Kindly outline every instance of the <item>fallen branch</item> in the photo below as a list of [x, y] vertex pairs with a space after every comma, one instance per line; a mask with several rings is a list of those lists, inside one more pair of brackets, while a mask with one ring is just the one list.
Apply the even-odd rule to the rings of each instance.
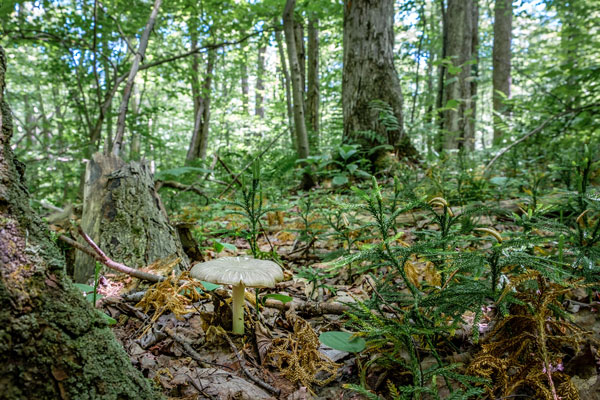
[[235, 345], [232, 341], [227, 333], [225, 331], [224, 336], [229, 344], [239, 363], [241, 369], [247, 377], [259, 386], [264, 389], [278, 396], [280, 395], [280, 390], [276, 388], [261, 380], [253, 375], [247, 370], [245, 365], [245, 361], [239, 354], [237, 349]]
[[157, 191], [162, 187], [168, 187], [184, 191], [192, 191], [203, 197], [205, 197], [208, 202], [208, 197], [202, 190], [197, 187], [193, 185], [186, 185], [176, 181], [164, 180], [157, 180], [155, 183], [155, 188]]
[[265, 307], [274, 308], [283, 311], [288, 310], [293, 305], [296, 311], [315, 316], [318, 315], [329, 314], [340, 315], [349, 310], [349, 306], [345, 304], [333, 302], [333, 303], [322, 302], [318, 303], [310, 302], [302, 302], [298, 301], [283, 303], [280, 301], [273, 299], [267, 299], [264, 305]]
[[159, 282], [164, 280], [166, 278], [135, 269], [114, 261], [107, 256], [105, 254], [81, 228], [79, 228], [79, 232], [86, 241], [92, 248], [91, 249], [78, 242], [63, 235], [59, 235], [59, 239], [79, 250], [87, 254], [107, 267], [140, 279], [152, 282]]

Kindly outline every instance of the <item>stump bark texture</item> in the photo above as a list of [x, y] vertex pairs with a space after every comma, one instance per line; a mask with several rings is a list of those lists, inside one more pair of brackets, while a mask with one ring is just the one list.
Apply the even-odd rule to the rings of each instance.
[[[187, 269], [188, 261], [176, 231], [170, 224], [159, 196], [155, 189], [153, 178], [148, 165], [144, 162], [132, 162], [127, 164], [117, 156], [111, 154], [107, 155], [96, 153], [88, 163], [86, 170], [83, 213], [81, 224], [82, 228], [100, 247], [112, 259], [134, 268], [140, 268], [162, 259], [177, 257], [181, 258], [180, 267]], [[76, 256], [74, 280], [78, 282], [85, 282], [94, 274], [95, 261], [88, 255], [80, 253]]]

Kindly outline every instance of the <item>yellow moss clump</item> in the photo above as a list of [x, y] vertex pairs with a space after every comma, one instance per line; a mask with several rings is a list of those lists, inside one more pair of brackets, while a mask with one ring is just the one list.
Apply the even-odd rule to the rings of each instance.
[[172, 275], [166, 279], [151, 286], [146, 292], [143, 298], [136, 306], [142, 308], [145, 313], [154, 308], [155, 311], [148, 326], [144, 332], [166, 312], [171, 312], [175, 315], [177, 319], [182, 319], [183, 315], [187, 314], [192, 311], [187, 308], [192, 304], [204, 297], [197, 289], [203, 290], [204, 288], [200, 282], [190, 278], [188, 272], [184, 272], [179, 276]]
[[[341, 365], [334, 362], [318, 350], [320, 345], [317, 335], [308, 322], [298, 316], [294, 316], [294, 332], [287, 337], [274, 339], [271, 347], [266, 356], [265, 363], [272, 366], [282, 371], [284, 377], [288, 379], [293, 383], [299, 383], [307, 388], [312, 393], [311, 386], [315, 384], [323, 386], [334, 380], [338, 369]], [[320, 372], [324, 372], [329, 376], [324, 379], [318, 379], [316, 375]]]
[[[537, 399], [552, 400], [558, 398], [565, 400], [580, 400], [579, 395], [569, 376], [562, 372], [562, 360], [564, 348], [570, 348], [577, 352], [586, 338], [591, 339], [588, 333], [569, 321], [559, 318], [553, 313], [553, 308], [560, 308], [559, 298], [570, 290], [570, 286], [563, 286], [549, 282], [536, 271], [531, 271], [514, 278], [504, 291], [501, 298], [518, 289], [514, 295], [523, 305], [513, 305], [510, 315], [500, 320], [483, 342], [481, 350], [474, 358], [466, 372], [470, 374], [486, 378], [493, 382], [493, 387], [486, 387], [489, 398], [509, 397], [523, 388], [535, 391]], [[518, 288], [524, 281], [537, 281], [537, 290]], [[581, 286], [581, 282], [574, 282], [574, 286]]]

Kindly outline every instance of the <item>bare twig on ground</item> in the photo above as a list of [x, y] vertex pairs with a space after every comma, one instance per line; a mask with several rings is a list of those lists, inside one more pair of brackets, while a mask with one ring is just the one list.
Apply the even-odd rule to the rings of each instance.
[[224, 335], [229, 344], [239, 363], [241, 369], [247, 377], [259, 386], [264, 389], [277, 396], [280, 394], [280, 390], [270, 385], [251, 374], [247, 369], [245, 364], [245, 360], [240, 356], [236, 347], [232, 340], [230, 338], [226, 331]]

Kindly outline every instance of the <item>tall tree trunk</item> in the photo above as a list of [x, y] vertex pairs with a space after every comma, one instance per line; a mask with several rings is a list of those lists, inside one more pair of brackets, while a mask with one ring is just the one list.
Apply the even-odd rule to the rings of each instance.
[[[291, 72], [293, 101], [294, 119], [294, 123], [296, 135], [296, 144], [298, 157], [302, 159], [308, 158], [309, 154], [309, 146], [303, 107], [301, 72], [296, 49], [294, 30], [294, 16], [293, 16], [296, 0], [287, 0], [284, 11], [283, 17], [286, 43]], [[307, 166], [303, 165], [304, 169], [302, 182], [302, 186], [305, 190], [309, 189], [315, 185], [314, 179], [311, 173], [307, 170]]]
[[248, 76], [247, 61], [247, 57], [245, 52], [242, 48], [243, 58], [240, 66], [241, 82], [242, 98], [243, 110], [245, 116], [249, 113], [249, 89]]
[[115, 155], [120, 155], [122, 146], [125, 127], [125, 122], [129, 101], [136, 76], [141, 62], [145, 54], [151, 32], [155, 23], [162, 0], [155, 0], [152, 11], [141, 38], [138, 51], [135, 55], [123, 93], [123, 96], [119, 110], [119, 116], [117, 122], [117, 130], [111, 153]]
[[492, 58], [493, 58], [493, 75], [492, 77], [493, 89], [494, 132], [493, 139], [493, 144], [499, 144], [504, 131], [503, 116], [508, 116], [509, 111], [504, 104], [506, 99], [510, 98], [511, 94], [511, 48], [512, 26], [512, 0], [496, 0], [494, 14], [494, 32]]
[[471, 59], [473, 64], [469, 66], [470, 76], [467, 78], [470, 86], [470, 106], [472, 110], [471, 115], [467, 117], [467, 123], [465, 135], [465, 140], [464, 144], [467, 149], [472, 150], [474, 149], [477, 117], [477, 98], [479, 67], [479, 56], [478, 52], [479, 48], [479, 0], [472, 0], [472, 15], [471, 54]]
[[446, 17], [447, 25], [447, 57], [450, 58], [451, 67], [446, 69], [444, 92], [444, 107], [448, 108], [444, 112], [444, 148], [450, 150], [464, 147], [467, 140], [473, 137], [470, 121], [473, 117], [473, 95], [471, 91], [471, 84], [473, 56], [473, 6], [473, 0], [449, 0]]
[[303, 105], [306, 114], [306, 106], [305, 102], [306, 96], [306, 50], [305, 43], [304, 24], [301, 16], [298, 14], [294, 16], [294, 35], [296, 48], [296, 52], [298, 60], [300, 72], [301, 92], [302, 93]]
[[[446, 67], [445, 63], [441, 62], [438, 68], [438, 84], [436, 98], [436, 124], [439, 129], [439, 134], [436, 136], [435, 147], [438, 152], [442, 150], [444, 138], [443, 129], [445, 124], [444, 119], [445, 113], [441, 111], [444, 104], [444, 99], [446, 90], [445, 87]], [[448, 43], [448, 11], [444, 0], [439, 0], [440, 12], [441, 18], [440, 20], [442, 28], [442, 45], [440, 57], [442, 61], [446, 59], [448, 51], [447, 49]]]
[[102, 317], [83, 297], [66, 276], [64, 259], [43, 222], [31, 209], [23, 178], [25, 166], [14, 158], [10, 144], [13, 129], [11, 112], [4, 98], [6, 59], [4, 50], [0, 48], [0, 305], [0, 380], [2, 387], [0, 397], [8, 399], [82, 399], [86, 398], [157, 399], [162, 398], [134, 367]]
[[264, 57], [266, 52], [266, 46], [263, 45], [258, 48], [257, 67], [256, 83], [255, 92], [255, 115], [262, 119], [264, 118], [264, 108], [263, 104], [264, 96], [264, 81], [265, 61]]
[[130, 149], [130, 154], [129, 159], [133, 161], [138, 161], [141, 156], [141, 134], [139, 131], [139, 126], [140, 126], [137, 122], [137, 117], [139, 113], [142, 97], [142, 95], [138, 87], [140, 85], [134, 85], [133, 91], [132, 114], [134, 117], [134, 125], [132, 128], [131, 142]]
[[285, 92], [286, 106], [288, 121], [288, 125], [290, 132], [291, 142], [294, 148], [296, 148], [296, 141], [294, 125], [293, 120], [292, 97], [291, 92], [291, 80], [287, 65], [282, 35], [280, 29], [276, 29], [275, 34], [279, 55], [281, 69], [283, 76], [283, 85], [285, 88]]
[[215, 50], [210, 50], [207, 55], [206, 68], [204, 79], [195, 116], [194, 128], [189, 148], [187, 153], [186, 160], [188, 164], [197, 159], [205, 160], [209, 135], [210, 111], [211, 93], [213, 72], [215, 59]]
[[308, 25], [308, 55], [307, 82], [308, 88], [306, 106], [307, 120], [310, 132], [309, 137], [309, 142], [313, 151], [317, 151], [319, 144], [320, 127], [319, 114], [320, 95], [319, 80], [319, 20], [314, 17], [310, 17]]
[[[402, 94], [399, 79], [394, 64], [394, 34], [393, 30], [394, 0], [370, 1], [349, 1], [345, 2], [344, 21], [344, 55], [342, 89], [342, 96], [344, 127], [344, 142], [360, 143], [365, 151], [382, 144], [388, 144], [392, 146], [399, 157], [415, 158], [418, 154], [403, 131]], [[387, 104], [397, 121], [397, 128], [387, 127], [381, 123], [379, 113], [370, 105], [375, 99]], [[373, 159], [379, 158], [383, 151], [373, 153]], [[376, 135], [364, 135], [367, 130]]]

